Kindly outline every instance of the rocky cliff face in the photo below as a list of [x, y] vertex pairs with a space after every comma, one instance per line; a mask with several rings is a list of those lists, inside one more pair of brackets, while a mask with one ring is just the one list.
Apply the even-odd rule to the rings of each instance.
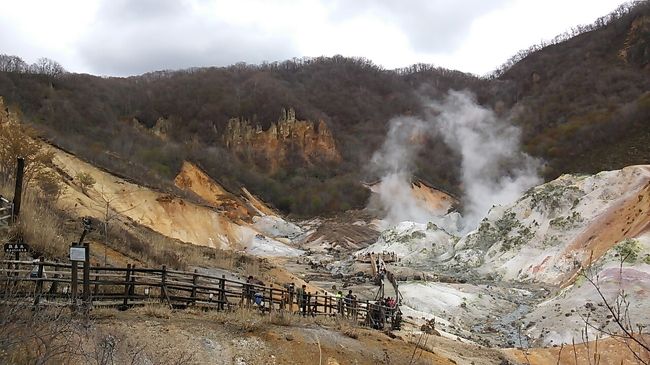
[[638, 16], [632, 23], [629, 30], [623, 47], [619, 52], [619, 57], [626, 63], [636, 64], [638, 66], [648, 68], [650, 64], [650, 41], [648, 41], [648, 36], [650, 33], [650, 16]]
[[174, 181], [175, 185], [179, 188], [187, 191], [191, 191], [203, 199], [211, 206], [215, 208], [234, 222], [251, 222], [253, 214], [255, 216], [255, 210], [239, 198], [228, 192], [213, 179], [197, 166], [184, 160], [181, 170], [176, 177]]
[[159, 138], [164, 141], [169, 141], [169, 133], [171, 129], [172, 125], [170, 120], [161, 117], [157, 119], [155, 124], [150, 128], [144, 125], [141, 121], [136, 118], [134, 118], [129, 121], [124, 121], [129, 124], [136, 130], [143, 133], [147, 133], [155, 136]]
[[171, 128], [171, 122], [169, 119], [165, 119], [161, 117], [157, 120], [155, 125], [151, 128], [151, 132], [155, 135], [163, 140], [168, 140], [168, 135]]
[[310, 121], [303, 121], [297, 120], [293, 108], [287, 111], [283, 110], [281, 117], [277, 123], [272, 123], [268, 130], [264, 130], [258, 125], [254, 126], [247, 120], [236, 118], [229, 120], [226, 130], [223, 135], [225, 145], [241, 157], [251, 161], [271, 171], [276, 171], [279, 167], [299, 162], [309, 165], [316, 165], [324, 163], [338, 163], [341, 159], [331, 132], [325, 122], [321, 121], [316, 124]]

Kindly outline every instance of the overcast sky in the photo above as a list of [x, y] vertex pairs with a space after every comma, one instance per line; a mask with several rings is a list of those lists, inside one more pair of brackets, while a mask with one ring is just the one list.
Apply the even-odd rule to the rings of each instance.
[[416, 63], [427, 63], [482, 75], [494, 69], [518, 50], [551, 38], [575, 25], [590, 23], [613, 10], [624, 1], [618, 0], [336, 0], [22, 0], [0, 0], [0, 53], [20, 56], [30, 64], [40, 57], [46, 57], [59, 61], [68, 71], [115, 76], [133, 75], [155, 70], [187, 68], [194, 66], [222, 66], [239, 62], [258, 63], [265, 61], [280, 61], [296, 57], [328, 55], [363, 56], [386, 68], [404, 67]]

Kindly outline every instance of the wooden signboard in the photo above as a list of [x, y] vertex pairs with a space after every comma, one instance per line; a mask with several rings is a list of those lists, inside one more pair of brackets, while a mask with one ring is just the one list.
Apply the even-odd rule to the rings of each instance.
[[7, 243], [5, 244], [4, 245], [4, 251], [7, 253], [14, 253], [29, 252], [30, 248], [28, 244], [22, 243]]
[[87, 248], [83, 246], [71, 246], [70, 249], [70, 260], [73, 261], [85, 261], [85, 251]]

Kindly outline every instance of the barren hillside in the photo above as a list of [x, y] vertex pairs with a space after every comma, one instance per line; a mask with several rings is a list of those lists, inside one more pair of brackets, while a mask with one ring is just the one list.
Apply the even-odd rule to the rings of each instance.
[[[290, 229], [297, 229], [276, 216], [267, 216], [257, 212], [250, 203], [227, 192], [213, 181], [207, 179], [196, 170], [198, 180], [193, 185], [191, 176], [185, 179], [181, 186], [185, 188], [193, 186], [197, 189], [201, 189], [213, 195], [203, 195], [211, 205], [201, 205], [182, 198], [143, 187], [110, 174], [87, 163], [66, 152], [50, 147], [55, 154], [54, 163], [60, 173], [71, 178], [66, 181], [67, 185], [62, 198], [59, 202], [61, 208], [77, 216], [91, 216], [100, 221], [106, 220], [107, 215], [126, 222], [131, 221], [149, 228], [166, 236], [197, 245], [230, 250], [242, 250], [261, 255], [296, 255], [300, 252], [274, 239], [280, 232], [265, 229], [283, 224]], [[84, 192], [72, 179], [80, 173], [89, 174], [96, 183]], [[265, 225], [269, 220], [271, 226]], [[256, 205], [262, 204], [257, 200]]]

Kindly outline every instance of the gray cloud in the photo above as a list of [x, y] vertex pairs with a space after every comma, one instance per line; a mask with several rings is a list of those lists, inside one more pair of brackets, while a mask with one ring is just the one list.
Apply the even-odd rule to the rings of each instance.
[[[236, 0], [85, 0], [56, 2], [41, 0], [42, 6], [34, 6], [34, 2], [20, 1], [7, 2], [0, 13], [0, 53], [15, 54], [32, 63], [39, 57], [53, 58], [71, 71], [110, 75], [131, 75], [161, 69], [176, 69], [197, 66], [220, 66], [241, 62], [253, 63], [288, 59], [294, 57], [329, 55], [339, 53], [349, 56], [365, 56], [386, 67], [400, 67], [419, 62], [433, 62], [444, 66], [482, 74], [509, 57], [518, 48], [537, 42], [540, 38], [531, 34], [558, 26], [553, 18], [542, 24], [533, 21], [530, 27], [521, 25], [531, 16], [529, 9], [539, 10], [540, 6], [521, 0]], [[581, 19], [573, 24], [584, 23], [584, 13], [603, 15], [605, 4], [612, 2], [612, 8], [621, 0], [577, 1], [562, 14]], [[490, 19], [490, 32], [475, 32], [472, 28], [481, 17], [496, 12]], [[560, 0], [548, 3], [548, 9], [556, 8]], [[513, 49], [507, 45], [514, 42], [519, 45]]]
[[269, 34], [253, 27], [245, 28], [202, 16], [185, 3], [171, 0], [153, 0], [135, 1], [120, 0], [104, 2], [97, 13], [99, 17], [90, 32], [84, 36], [79, 46], [79, 53], [87, 65], [96, 73], [112, 75], [133, 75], [155, 70], [168, 69], [177, 69], [199, 66], [226, 65], [241, 62], [257, 63], [290, 58], [297, 54], [288, 36]]
[[34, 49], [29, 46], [29, 40], [20, 32], [16, 32], [16, 25], [12, 23], [10, 18], [6, 18], [0, 15], [0, 53], [17, 56], [28, 62], [35, 60], [38, 57], [51, 57], [51, 55], [45, 55], [41, 53], [36, 53]]
[[361, 0], [353, 1], [337, 0], [331, 4], [331, 18], [336, 21], [349, 20], [370, 15], [380, 18], [388, 24], [394, 25], [401, 29], [406, 34], [413, 49], [418, 52], [440, 52], [451, 51], [457, 48], [468, 34], [472, 23], [481, 16], [503, 7], [512, 0], [465, 0], [461, 1], [447, 0], [406, 0], [402, 1], [384, 0]]
[[187, 15], [187, 9], [190, 4], [185, 1], [165, 0], [140, 0], [136, 1], [118, 0], [113, 1], [104, 1], [101, 6], [99, 13], [101, 13], [102, 19], [109, 19], [114, 25], [125, 24], [130, 24], [133, 22], [145, 22], [171, 19], [178, 16]]

